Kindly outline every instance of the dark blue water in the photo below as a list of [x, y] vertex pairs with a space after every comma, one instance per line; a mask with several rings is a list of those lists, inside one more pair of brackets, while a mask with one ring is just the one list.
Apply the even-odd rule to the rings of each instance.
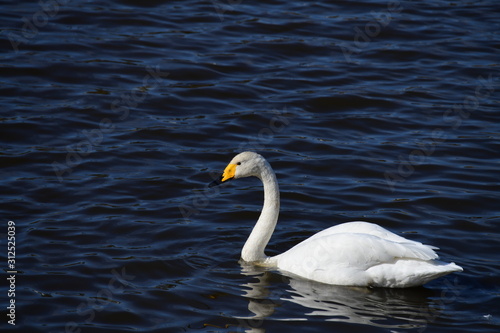
[[[197, 1], [99, 1], [45, 0], [2, 2], [0, 70], [1, 259], [1, 329], [26, 332], [314, 332], [337, 331], [362, 332], [497, 332], [500, 328], [500, 205], [499, 201], [500, 137], [499, 90], [500, 5], [495, 1], [370, 1], [308, 2], [229, 0]], [[262, 207], [262, 189], [258, 179], [244, 179], [211, 190], [206, 185], [220, 173], [236, 152], [255, 149], [268, 159], [278, 175], [282, 199], [280, 220], [266, 252], [270, 255], [279, 254], [319, 230], [350, 220], [369, 220], [408, 238], [439, 247], [442, 260], [458, 263], [465, 270], [434, 281], [421, 288], [394, 290], [326, 286], [239, 264], [239, 253]], [[8, 267], [8, 222], [15, 222], [15, 265]], [[12, 310], [6, 308], [15, 300], [15, 326], [8, 323]], [[15, 295], [9, 295], [11, 283], [5, 281], [15, 275]]]

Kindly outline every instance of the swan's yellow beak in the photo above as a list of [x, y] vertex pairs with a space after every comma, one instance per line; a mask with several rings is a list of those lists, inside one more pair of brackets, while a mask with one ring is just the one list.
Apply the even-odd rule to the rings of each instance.
[[224, 169], [223, 173], [220, 178], [215, 180], [209, 184], [209, 187], [211, 187], [219, 185], [224, 182], [225, 182], [234, 178], [236, 171], [237, 164], [228, 164], [226, 168]]
[[228, 164], [228, 165], [225, 169], [222, 175], [221, 182], [224, 182], [230, 179], [234, 178], [236, 170], [237, 165], [235, 164]]

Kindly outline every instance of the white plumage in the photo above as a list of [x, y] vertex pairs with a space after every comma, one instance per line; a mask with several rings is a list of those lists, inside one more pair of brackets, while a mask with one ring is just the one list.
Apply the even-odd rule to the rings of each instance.
[[268, 162], [259, 154], [252, 152], [243, 152], [234, 157], [219, 180], [210, 185], [217, 185], [232, 179], [253, 176], [258, 177], [264, 184], [264, 205], [260, 216], [242, 250], [242, 260], [279, 269], [285, 273], [324, 283], [339, 285], [385, 287], [398, 288], [419, 286], [441, 276], [457, 271], [462, 271], [462, 268], [453, 263], [444, 263], [436, 260], [439, 256], [434, 252], [437, 248], [401, 237], [375, 224], [364, 222], [350, 222], [331, 227], [317, 233], [283, 253], [273, 257], [266, 257], [264, 250], [275, 228], [279, 212], [279, 189], [275, 174]]

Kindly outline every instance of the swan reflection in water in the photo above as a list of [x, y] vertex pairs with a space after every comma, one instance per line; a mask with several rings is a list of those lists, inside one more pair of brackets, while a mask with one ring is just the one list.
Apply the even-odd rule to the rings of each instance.
[[[253, 277], [252, 281], [242, 285], [243, 296], [247, 298], [249, 302], [248, 308], [253, 315], [237, 318], [240, 324], [250, 332], [263, 332], [262, 324], [265, 319], [272, 316], [272, 320], [302, 321], [309, 320], [340, 322], [366, 325], [384, 328], [398, 328], [403, 329], [424, 327], [430, 322], [435, 320], [443, 310], [444, 303], [439, 301], [439, 297], [443, 297], [443, 291], [436, 291], [423, 287], [404, 289], [374, 288], [340, 286], [330, 285], [293, 277], [287, 277], [260, 267], [240, 261], [242, 268], [242, 274]], [[295, 304], [303, 307], [303, 316], [297, 317], [297, 309], [290, 310]], [[288, 317], [288, 313], [293, 313], [296, 317]]]

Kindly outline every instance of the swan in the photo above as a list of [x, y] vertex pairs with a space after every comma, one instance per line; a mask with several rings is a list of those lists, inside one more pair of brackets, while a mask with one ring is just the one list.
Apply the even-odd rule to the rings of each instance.
[[281, 254], [270, 257], [265, 255], [264, 250], [269, 241], [277, 223], [280, 206], [280, 195], [276, 175], [268, 162], [258, 153], [248, 151], [237, 154], [227, 166], [220, 177], [208, 185], [212, 187], [239, 178], [254, 176], [262, 181], [264, 189], [264, 204], [260, 215], [241, 252], [241, 257], [243, 261], [276, 269], [286, 275], [296, 276], [326, 284], [365, 287], [403, 288], [420, 286], [434, 279], [453, 272], [464, 271], [461, 267], [453, 263], [445, 263], [437, 260], [438, 256], [434, 251], [438, 248], [403, 238], [373, 223], [359, 221], [343, 223], [326, 229], [315, 234]]

